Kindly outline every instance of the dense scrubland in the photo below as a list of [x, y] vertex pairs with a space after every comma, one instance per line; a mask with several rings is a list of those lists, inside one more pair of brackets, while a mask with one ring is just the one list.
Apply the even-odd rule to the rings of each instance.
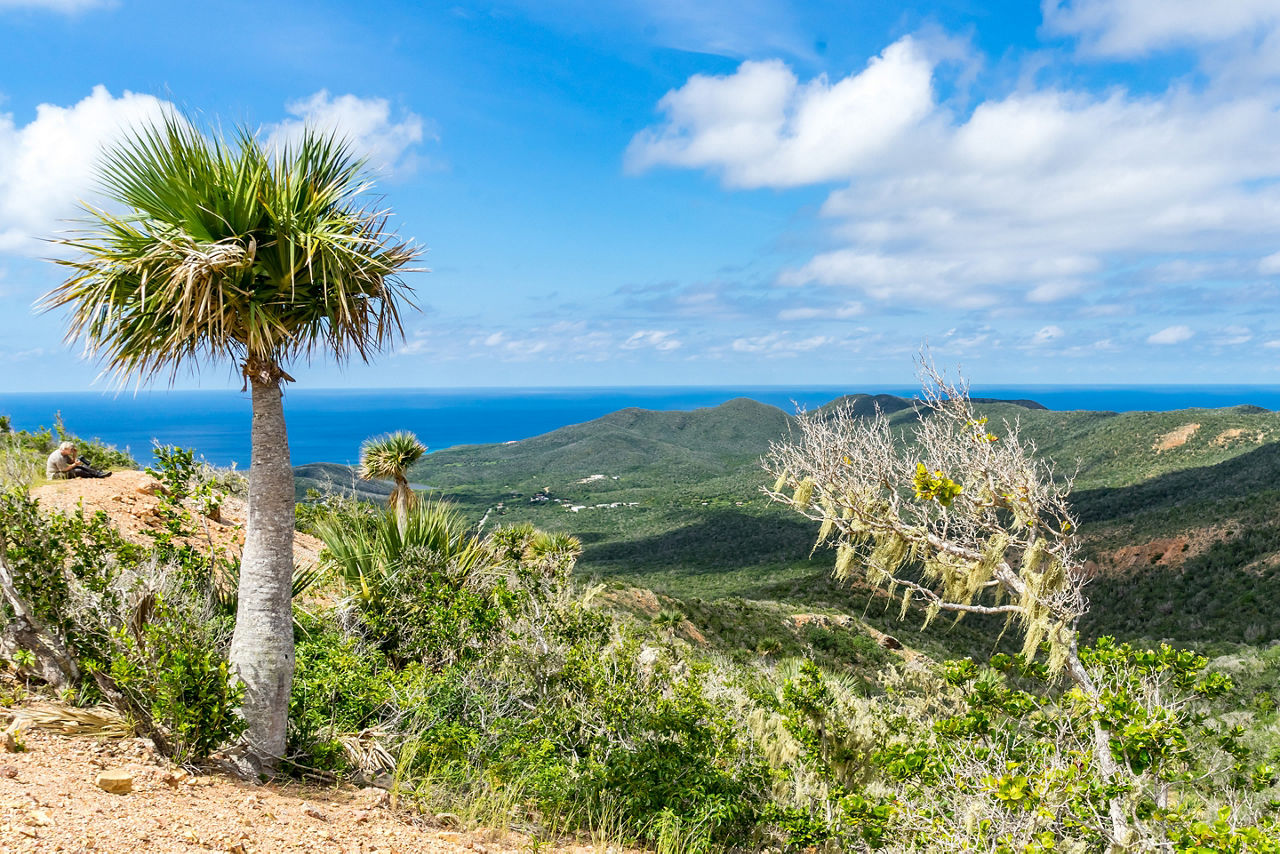
[[[1280, 415], [1250, 408], [1126, 414], [1048, 412], [1027, 403], [977, 402], [998, 448], [1011, 423], [1051, 461], [1079, 528], [1080, 564], [1089, 574], [1078, 659], [1096, 689], [1091, 694], [1062, 674], [1052, 639], [1026, 641], [1026, 626], [999, 613], [928, 617], [908, 596], [840, 556], [845, 539], [818, 543], [820, 525], [794, 510], [816, 506], [800, 480], [780, 487], [760, 466], [772, 442], [797, 441], [801, 422], [775, 408], [742, 400], [684, 414], [627, 410], [515, 444], [450, 449], [421, 457], [406, 476], [433, 489], [398, 512], [386, 503], [394, 488], [333, 465], [298, 469], [298, 527], [327, 542], [321, 565], [294, 575], [297, 670], [291, 696], [287, 773], [317, 780], [355, 779], [392, 788], [405, 806], [490, 826], [516, 826], [549, 846], [567, 836], [677, 850], [1280, 851], [1275, 824], [1280, 615], [1276, 608], [1274, 494]], [[207, 762], [239, 735], [238, 691], [226, 677], [237, 555], [191, 547], [189, 533], [244, 483], [165, 448], [150, 465], [165, 488], [162, 517], [145, 544], [124, 540], [106, 517], [50, 514], [25, 492], [65, 428], [21, 433], [2, 423], [1, 553], [17, 599], [76, 666], [60, 675], [10, 641], [11, 703], [46, 678], [69, 704], [113, 703], [180, 762]], [[813, 418], [886, 419], [910, 462], [919, 402], [855, 395], [813, 413]], [[960, 510], [943, 504], [954, 471], [896, 487], [935, 521]], [[113, 450], [81, 442], [95, 465], [136, 466]], [[903, 579], [926, 581], [926, 568], [903, 555]], [[881, 561], [873, 540], [859, 561]]]

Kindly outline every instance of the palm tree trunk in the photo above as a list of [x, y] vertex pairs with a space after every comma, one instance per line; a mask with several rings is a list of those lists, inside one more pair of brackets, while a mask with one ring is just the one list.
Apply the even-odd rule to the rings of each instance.
[[279, 378], [266, 381], [258, 374], [249, 377], [253, 406], [247, 530], [240, 571], [237, 615], [230, 653], [231, 668], [245, 689], [242, 712], [247, 723], [246, 737], [250, 751], [267, 770], [273, 770], [285, 751], [289, 697], [294, 668], [291, 585], [293, 568], [294, 506], [294, 481], [289, 455]]
[[398, 528], [402, 542], [406, 535], [408, 524], [408, 514], [409, 506], [413, 496], [406, 479], [398, 473], [395, 477], [396, 486], [392, 496], [392, 501], [396, 513]]

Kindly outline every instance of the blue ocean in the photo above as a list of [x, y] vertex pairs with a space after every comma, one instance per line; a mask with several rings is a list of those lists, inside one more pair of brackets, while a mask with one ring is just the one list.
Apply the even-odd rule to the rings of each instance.
[[[530, 389], [406, 389], [338, 390], [290, 389], [285, 397], [292, 463], [326, 462], [355, 463], [364, 438], [399, 429], [414, 431], [432, 451], [463, 444], [492, 443], [523, 439], [630, 407], [661, 410], [689, 410], [713, 406], [737, 397], [747, 397], [791, 411], [814, 408], [844, 394], [858, 392], [914, 396], [919, 388], [892, 387], [808, 387], [649, 387]], [[60, 412], [69, 431], [129, 449], [140, 462], [148, 462], [154, 441], [193, 448], [213, 465], [248, 467], [251, 406], [248, 394], [231, 391], [152, 391], [137, 393], [0, 393], [0, 415], [9, 415], [16, 430], [52, 425], [54, 412]], [[1280, 386], [1217, 386], [973, 386], [972, 396], [1034, 400], [1054, 410], [1161, 411], [1194, 407], [1222, 407], [1245, 404], [1280, 410]]]

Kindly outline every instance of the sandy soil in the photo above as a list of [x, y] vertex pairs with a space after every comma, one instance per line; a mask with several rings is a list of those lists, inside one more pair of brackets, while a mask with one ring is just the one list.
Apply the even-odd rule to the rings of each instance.
[[[218, 851], [233, 854], [271, 854], [275, 852], [324, 852], [328, 854], [394, 854], [475, 852], [479, 854], [511, 854], [534, 850], [592, 854], [617, 853], [617, 849], [579, 845], [542, 847], [516, 833], [464, 832], [433, 826], [423, 817], [392, 809], [383, 790], [279, 784], [254, 785], [219, 775], [190, 775], [154, 754], [145, 740], [72, 737], [32, 729], [24, 734], [25, 752], [0, 754], [0, 851], [10, 854], [33, 852], [181, 852]], [[96, 787], [96, 774], [105, 769], [123, 769], [133, 775], [133, 790], [127, 794], [111, 794]]]
[[[157, 509], [161, 499], [154, 493], [159, 483], [144, 471], [115, 471], [111, 478], [53, 481], [33, 488], [30, 493], [44, 508], [73, 512], [79, 507], [91, 514], [100, 510], [106, 512], [114, 525], [128, 541], [146, 545], [153, 542], [146, 530], [161, 530], [161, 519]], [[212, 547], [232, 558], [238, 557], [243, 547], [247, 507], [242, 499], [228, 497], [221, 506], [220, 521], [205, 518], [195, 507], [190, 508], [200, 533], [188, 543], [204, 552]], [[295, 563], [308, 566], [317, 560], [322, 544], [317, 538], [301, 533], [295, 533]]]

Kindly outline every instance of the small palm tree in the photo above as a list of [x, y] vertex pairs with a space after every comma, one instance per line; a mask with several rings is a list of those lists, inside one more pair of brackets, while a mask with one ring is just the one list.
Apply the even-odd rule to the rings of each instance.
[[180, 370], [222, 360], [237, 365], [252, 396], [251, 461], [246, 539], [240, 574], [236, 624], [230, 654], [232, 669], [245, 687], [243, 711], [250, 751], [270, 769], [284, 752], [293, 662], [291, 592], [293, 571], [294, 485], [282, 404], [283, 384], [292, 380], [284, 367], [292, 360], [328, 354], [341, 361], [355, 355], [366, 361], [402, 334], [399, 306], [409, 291], [399, 277], [421, 250], [397, 239], [387, 228], [387, 214], [364, 202], [369, 186], [362, 163], [336, 135], [307, 130], [298, 142], [271, 152], [246, 128], [229, 139], [204, 134], [173, 113], [159, 124], [137, 131], [105, 156], [99, 177], [104, 192], [125, 214], [89, 208], [84, 233], [57, 241], [78, 255], [60, 262], [72, 270], [69, 278], [45, 297], [44, 309], [70, 308], [69, 339], [80, 339], [121, 379], [147, 380], [166, 372], [172, 382]]
[[322, 517], [315, 525], [316, 535], [326, 544], [321, 563], [336, 572], [353, 596], [369, 611], [380, 611], [383, 583], [407, 561], [428, 560], [448, 570], [459, 587], [475, 571], [495, 565], [498, 559], [493, 549], [472, 533], [466, 521], [453, 505], [442, 501], [416, 501], [407, 515], [407, 524], [403, 526], [391, 511], [382, 512], [368, 527], [350, 524], [349, 520], [337, 515]]
[[409, 508], [414, 502], [414, 496], [406, 477], [407, 470], [422, 457], [427, 449], [412, 432], [402, 431], [367, 439], [361, 449], [359, 474], [362, 479], [393, 479], [396, 485], [387, 502], [395, 510], [402, 535], [406, 526]]
[[683, 613], [679, 610], [663, 608], [651, 621], [665, 632], [664, 633], [669, 641], [674, 639], [675, 633], [683, 623], [685, 618]]

